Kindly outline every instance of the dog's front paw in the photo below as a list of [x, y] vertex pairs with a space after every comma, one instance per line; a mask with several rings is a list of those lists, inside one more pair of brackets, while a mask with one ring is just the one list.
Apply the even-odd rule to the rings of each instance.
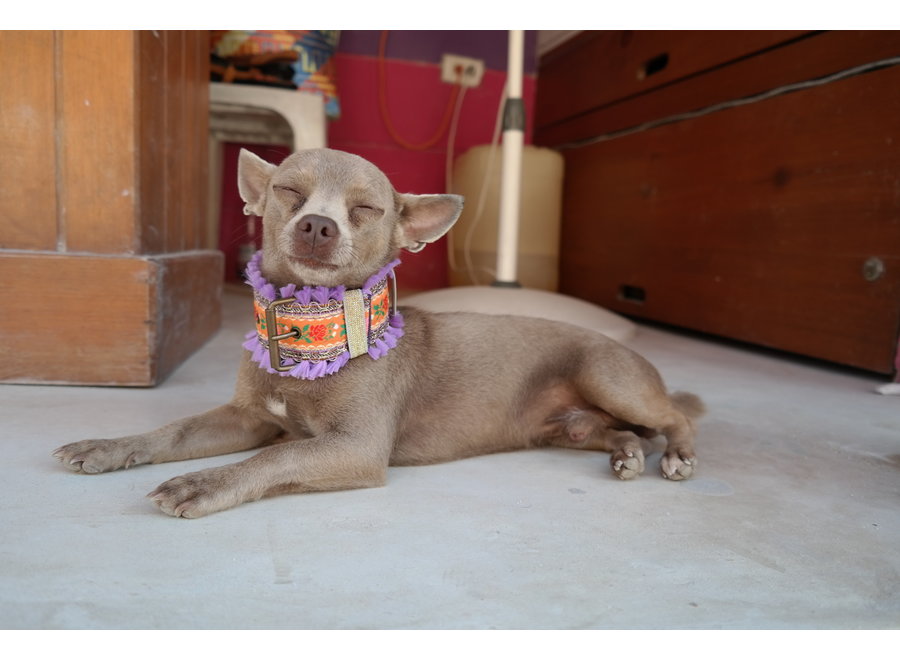
[[682, 480], [690, 478], [692, 476], [697, 464], [697, 460], [695, 456], [677, 452], [669, 453], [667, 452], [661, 460], [660, 466], [663, 477], [670, 480]]
[[231, 466], [219, 467], [186, 474], [166, 481], [147, 495], [163, 512], [174, 517], [197, 518], [235, 506], [244, 500], [236, 492]]
[[125, 438], [109, 440], [86, 440], [68, 444], [61, 447], [54, 451], [52, 455], [63, 463], [65, 467], [73, 471], [88, 474], [95, 474], [119, 469], [150, 462], [150, 457], [139, 445]]

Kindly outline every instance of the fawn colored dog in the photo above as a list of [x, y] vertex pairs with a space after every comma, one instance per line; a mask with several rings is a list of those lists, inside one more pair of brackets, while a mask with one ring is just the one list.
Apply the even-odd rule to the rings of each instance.
[[446, 233], [463, 209], [459, 196], [398, 194], [380, 169], [358, 156], [322, 148], [294, 153], [277, 167], [244, 150], [239, 162], [239, 189], [248, 213], [263, 216], [263, 248], [247, 269], [255, 291], [256, 331], [249, 335], [232, 402], [144, 434], [114, 439], [81, 441], [63, 446], [53, 454], [73, 471], [92, 474], [149, 463], [181, 460], [262, 448], [249, 459], [172, 478], [148, 495], [168, 515], [194, 518], [276, 494], [383, 486], [389, 466], [427, 464], [494, 452], [549, 445], [610, 451], [612, 472], [622, 479], [633, 479], [645, 469], [641, 440], [664, 434], [667, 444], [660, 463], [662, 476], [676, 481], [690, 477], [696, 466], [693, 419], [703, 412], [702, 402], [690, 393], [668, 393], [657, 371], [642, 357], [605, 336], [566, 324], [523, 317], [430, 312], [396, 307], [392, 269], [401, 250], [417, 251]]

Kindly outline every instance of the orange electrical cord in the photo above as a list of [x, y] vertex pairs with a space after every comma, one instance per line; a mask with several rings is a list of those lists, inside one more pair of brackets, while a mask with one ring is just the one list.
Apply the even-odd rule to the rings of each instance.
[[[411, 150], [425, 150], [435, 145], [444, 135], [450, 123], [455, 103], [461, 88], [459, 82], [454, 86], [445, 113], [435, 134], [427, 140], [421, 143], [413, 143], [408, 141], [399, 134], [391, 121], [387, 105], [387, 97], [385, 69], [385, 55], [387, 39], [389, 31], [383, 30], [379, 39], [378, 61], [378, 87], [379, 107], [382, 118], [389, 134], [399, 145]], [[461, 78], [462, 72], [458, 72], [458, 77]]]

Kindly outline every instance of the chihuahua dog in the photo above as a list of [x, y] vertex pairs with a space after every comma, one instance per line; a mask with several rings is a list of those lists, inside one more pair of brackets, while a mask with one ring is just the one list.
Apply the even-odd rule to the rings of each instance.
[[262, 447], [254, 456], [240, 462], [186, 474], [163, 483], [147, 496], [167, 515], [194, 518], [272, 495], [383, 486], [389, 466], [422, 465], [490, 453], [550, 445], [610, 451], [612, 472], [621, 479], [633, 479], [645, 469], [642, 441], [663, 434], [668, 441], [660, 463], [663, 478], [681, 480], [690, 477], [696, 466], [693, 419], [703, 413], [703, 403], [692, 393], [668, 393], [656, 369], [639, 355], [603, 335], [563, 323], [531, 318], [463, 313], [431, 313], [395, 305], [392, 269], [401, 250], [417, 251], [444, 235], [462, 212], [460, 196], [398, 194], [381, 170], [358, 156], [323, 148], [294, 153], [276, 167], [245, 150], [240, 154], [238, 179], [246, 213], [263, 216], [263, 248], [247, 269], [253, 287], [257, 330], [249, 335], [232, 402], [142, 435], [69, 443], [53, 453], [71, 471], [92, 474], [143, 464], [191, 459]]

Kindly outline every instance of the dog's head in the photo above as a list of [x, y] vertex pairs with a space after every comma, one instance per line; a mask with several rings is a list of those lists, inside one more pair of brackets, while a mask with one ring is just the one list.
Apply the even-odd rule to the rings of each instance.
[[444, 235], [458, 218], [464, 199], [456, 195], [417, 195], [397, 193], [383, 172], [360, 156], [328, 149], [312, 149], [295, 153], [276, 166], [245, 150], [240, 153], [238, 173], [239, 190], [247, 212], [263, 217], [263, 273], [269, 281], [280, 285], [293, 282], [302, 285], [359, 287], [371, 275], [393, 259], [402, 248], [415, 252]]

